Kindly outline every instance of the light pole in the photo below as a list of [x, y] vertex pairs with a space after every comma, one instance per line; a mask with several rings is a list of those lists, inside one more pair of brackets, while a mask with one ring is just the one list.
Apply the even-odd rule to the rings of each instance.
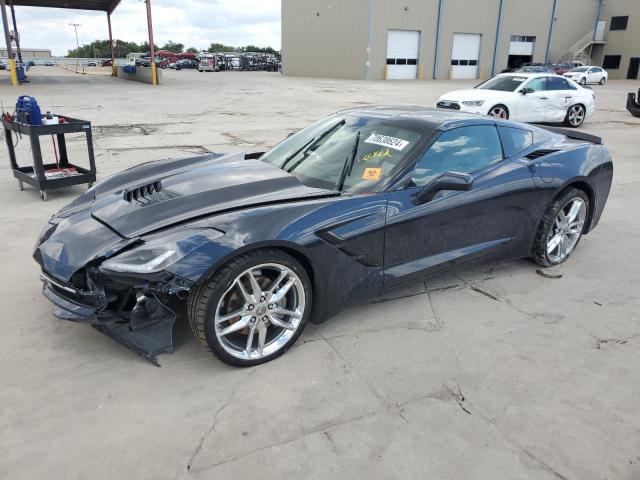
[[[76, 39], [77, 49], [78, 50], [77, 54], [79, 54], [79, 43], [78, 38], [77, 27], [79, 27], [82, 25], [80, 24], [74, 23], [70, 23], [69, 25], [74, 27]], [[77, 59], [76, 64], [76, 74], [77, 72], [77, 66], [79, 65], [79, 61]]]
[[76, 39], [77, 48], [79, 49], [79, 43], [78, 38], [77, 27], [79, 27], [82, 25], [80, 24], [74, 23], [70, 23], [69, 25], [74, 27]]

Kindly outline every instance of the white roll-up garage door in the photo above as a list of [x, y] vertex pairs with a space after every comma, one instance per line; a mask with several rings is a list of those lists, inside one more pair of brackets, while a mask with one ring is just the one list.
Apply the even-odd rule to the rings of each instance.
[[451, 78], [458, 79], [473, 79], [478, 77], [478, 67], [480, 51], [481, 38], [481, 34], [471, 34], [455, 33], [453, 39], [453, 43], [451, 61], [452, 72], [451, 73]]
[[389, 30], [387, 42], [387, 79], [417, 79], [420, 31], [394, 30]]

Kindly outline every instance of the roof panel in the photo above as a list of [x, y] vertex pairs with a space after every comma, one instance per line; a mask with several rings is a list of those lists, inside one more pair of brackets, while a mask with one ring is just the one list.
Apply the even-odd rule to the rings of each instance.
[[16, 6], [26, 6], [51, 8], [77, 9], [82, 10], [93, 10], [104, 11], [110, 13], [115, 9], [120, 2], [120, 0], [13, 0], [13, 4]]

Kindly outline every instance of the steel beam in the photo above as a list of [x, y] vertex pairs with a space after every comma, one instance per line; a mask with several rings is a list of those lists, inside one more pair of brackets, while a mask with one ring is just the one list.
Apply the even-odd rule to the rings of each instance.
[[0, 0], [0, 8], [1, 12], [7, 50], [8, 62], [10, 72], [11, 82], [13, 86], [17, 86], [18, 84], [16, 68], [15, 60], [13, 56], [13, 51], [9, 31], [8, 19], [7, 15], [6, 6], [6, 0]]

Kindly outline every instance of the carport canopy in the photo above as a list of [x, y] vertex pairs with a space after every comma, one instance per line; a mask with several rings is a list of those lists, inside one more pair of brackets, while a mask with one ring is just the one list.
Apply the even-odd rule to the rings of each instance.
[[111, 14], [122, 0], [12, 0], [7, 0], [15, 6], [28, 6], [50, 8], [59, 8], [72, 9], [91, 10], [104, 11]]
[[[114, 56], [111, 23], [110, 16], [119, 4], [121, 0], [0, 0], [0, 7], [2, 10], [2, 17], [11, 73], [12, 83], [17, 86], [15, 70], [15, 62], [11, 56], [12, 49], [6, 10], [6, 4], [9, 3], [12, 8], [12, 14], [14, 6], [25, 6], [47, 8], [55, 8], [85, 10], [102, 11], [106, 12], [107, 16], [109, 35], [109, 39], [111, 47], [112, 67], [115, 76], [115, 60]], [[151, 59], [155, 58], [152, 23], [151, 12], [151, 0], [144, 0], [146, 5], [150, 55]], [[157, 86], [156, 67], [155, 62], [151, 60], [152, 78], [152, 84]], [[15, 14], [13, 20], [15, 26]], [[19, 50], [19, 42], [17, 46]]]

